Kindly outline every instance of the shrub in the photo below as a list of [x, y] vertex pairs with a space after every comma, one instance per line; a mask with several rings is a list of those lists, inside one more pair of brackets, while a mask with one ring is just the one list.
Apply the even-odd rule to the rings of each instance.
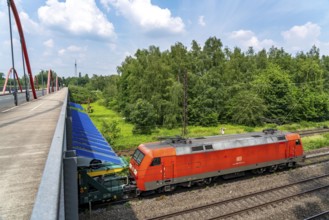
[[245, 127], [244, 130], [246, 132], [253, 132], [256, 130], [254, 128], [250, 127]]
[[118, 126], [118, 121], [113, 121], [109, 123], [107, 123], [104, 119], [102, 122], [101, 128], [101, 132], [106, 140], [112, 145], [114, 145], [115, 141], [120, 135], [121, 130]]
[[91, 92], [87, 89], [83, 87], [75, 86], [69, 86], [70, 101], [73, 102], [81, 104], [88, 103], [88, 99], [91, 102], [93, 102], [97, 100], [97, 97], [95, 93], [93, 92]]

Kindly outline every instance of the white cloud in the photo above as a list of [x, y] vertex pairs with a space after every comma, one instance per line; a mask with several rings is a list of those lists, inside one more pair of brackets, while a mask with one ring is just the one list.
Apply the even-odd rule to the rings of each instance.
[[46, 47], [51, 48], [54, 46], [54, 42], [53, 39], [49, 39], [49, 40], [43, 42], [43, 43]]
[[78, 35], [82, 34], [93, 35], [100, 37], [115, 37], [114, 27], [112, 23], [108, 21], [105, 15], [98, 9], [96, 4], [94, 0], [86, 0], [82, 1], [78, 0], [67, 0], [63, 2], [56, 0], [47, 0], [46, 5], [39, 8], [38, 11], [38, 15], [41, 23], [47, 26], [54, 27], [67, 31], [70, 33]]
[[117, 45], [113, 43], [110, 43], [106, 45], [113, 51], [116, 49], [117, 49]]
[[87, 51], [87, 46], [83, 47], [80, 47], [75, 45], [71, 45], [66, 48], [63, 48], [58, 51], [58, 54], [61, 55], [67, 54], [69, 53], [73, 54], [77, 52], [83, 52]]
[[321, 30], [320, 26], [311, 22], [307, 22], [306, 24], [299, 26], [294, 26], [290, 29], [281, 33], [288, 48], [291, 48], [293, 51], [308, 50], [314, 45], [319, 45], [320, 42], [319, 42], [318, 38], [321, 32]]
[[199, 25], [204, 26], [206, 26], [206, 24], [204, 20], [204, 16], [199, 16], [198, 21]]
[[101, 2], [105, 7], [109, 7], [111, 4], [121, 14], [132, 22], [135, 23], [146, 31], [148, 32], [159, 31], [163, 31], [175, 34], [184, 32], [184, 23], [180, 17], [172, 17], [171, 12], [168, 8], [163, 9], [156, 5], [152, 5], [151, 0], [102, 0]]
[[255, 33], [249, 30], [237, 30], [239, 31], [234, 31], [229, 34], [229, 38], [233, 40], [234, 40], [235, 44], [245, 50], [246, 49], [249, 47], [253, 47], [256, 50], [260, 50], [264, 48], [268, 48], [276, 44], [275, 43], [273, 40], [269, 39], [259, 40]]
[[40, 30], [41, 31], [38, 23], [35, 22], [31, 19], [30, 18], [28, 14], [22, 11], [22, 12], [19, 13], [19, 16], [23, 27], [23, 31], [27, 33], [36, 34], [40, 34]]
[[4, 18], [5, 17], [5, 13], [1, 11], [0, 12], [0, 18]]
[[[13, 47], [16, 48], [14, 47], [19, 47], [20, 49], [21, 45], [20, 40], [16, 39], [18, 38], [13, 37], [12, 42], [13, 40]], [[9, 45], [10, 46], [11, 45], [11, 41], [9, 40], [5, 40], [4, 43], [5, 45]]]
[[79, 47], [75, 45], [70, 45], [67, 49], [67, 51], [72, 52], [80, 52], [86, 50], [86, 48]]
[[109, 3], [108, 5], [108, 0], [100, 0], [101, 4], [103, 5], [107, 12], [111, 11], [110, 10]]
[[66, 51], [65, 49], [60, 49], [58, 52], [59, 55], [64, 55]]

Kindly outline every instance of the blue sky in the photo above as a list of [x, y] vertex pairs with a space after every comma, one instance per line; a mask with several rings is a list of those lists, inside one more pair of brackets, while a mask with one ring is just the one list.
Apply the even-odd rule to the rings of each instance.
[[[168, 49], [177, 42], [181, 42], [189, 48], [193, 39], [202, 45], [207, 38], [214, 36], [221, 39], [223, 45], [232, 49], [237, 46], [245, 51], [249, 46], [253, 46], [256, 51], [273, 46], [282, 47], [288, 52], [294, 55], [299, 51], [308, 51], [313, 44], [320, 48], [321, 55], [329, 55], [329, 1], [323, 0], [312, 1], [306, 0], [183, 0], [51, 0], [44, 1], [38, 0], [29, 1], [16, 0], [16, 4], [20, 14], [31, 63], [33, 74], [37, 74], [42, 69], [52, 69], [63, 77], [74, 76], [74, 63], [77, 59], [78, 71], [82, 73], [105, 75], [116, 74], [116, 67], [120, 65], [128, 55], [134, 55], [137, 49], [147, 48], [151, 45], [159, 46], [162, 51]], [[7, 0], [0, 0], [0, 72], [6, 73], [11, 66], [10, 42]], [[13, 20], [15, 67], [22, 76], [22, 60], [17, 30]]]

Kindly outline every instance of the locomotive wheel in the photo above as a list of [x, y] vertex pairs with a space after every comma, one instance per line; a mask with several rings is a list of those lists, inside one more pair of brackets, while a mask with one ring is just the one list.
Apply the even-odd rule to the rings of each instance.
[[294, 162], [290, 162], [286, 165], [290, 168], [292, 168], [296, 167], [296, 163]]
[[156, 190], [158, 194], [159, 193], [160, 194], [164, 192], [164, 188], [162, 187], [161, 187]]
[[209, 185], [212, 181], [212, 178], [206, 178], [204, 181], [205, 185]]
[[284, 164], [279, 164], [278, 169], [281, 170], [285, 169], [286, 167], [286, 165]]
[[260, 168], [253, 170], [253, 173], [258, 174], [263, 174], [265, 172], [266, 168], [262, 167], [264, 168]]
[[278, 165], [273, 165], [269, 167], [269, 172], [273, 173], [274, 172], [278, 169]]

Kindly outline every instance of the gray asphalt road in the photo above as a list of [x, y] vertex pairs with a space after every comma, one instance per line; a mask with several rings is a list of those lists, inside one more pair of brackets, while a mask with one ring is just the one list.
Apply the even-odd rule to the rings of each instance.
[[[11, 108], [15, 106], [14, 101], [14, 96], [11, 94], [7, 95], [1, 95], [0, 98], [0, 111], [4, 111]], [[26, 103], [26, 97], [25, 92], [21, 93], [18, 93], [18, 105], [20, 105]], [[40, 90], [41, 91], [36, 91], [37, 93], [37, 97], [41, 97], [42, 95], [42, 91]], [[31, 91], [30, 94], [30, 100], [33, 100], [33, 95]], [[46, 93], [45, 89], [44, 92], [45, 93]]]

